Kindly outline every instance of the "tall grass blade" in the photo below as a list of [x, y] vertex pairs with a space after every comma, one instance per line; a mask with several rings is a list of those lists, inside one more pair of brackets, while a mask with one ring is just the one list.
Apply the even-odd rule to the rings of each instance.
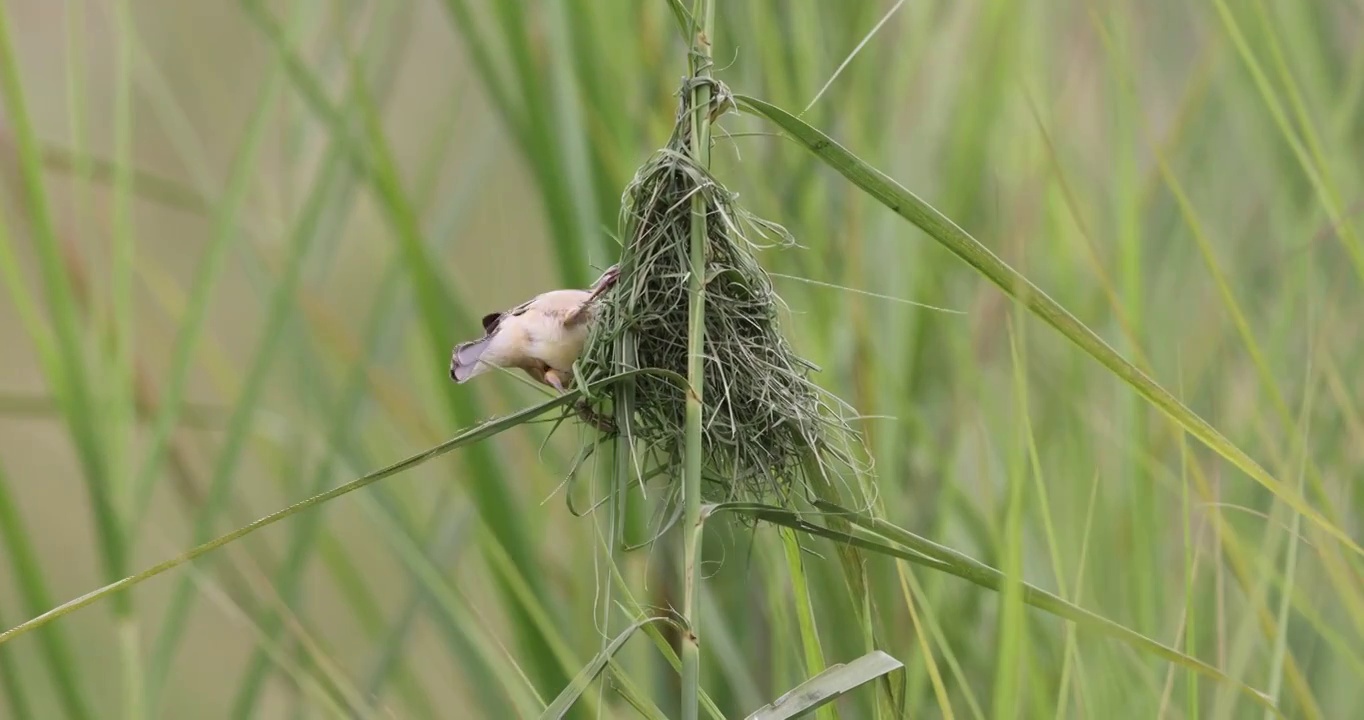
[[[43, 284], [56, 339], [57, 355], [44, 354], [44, 371], [62, 404], [63, 416], [73, 439], [92, 507], [97, 538], [97, 549], [106, 577], [118, 577], [126, 573], [127, 551], [122, 521], [112, 495], [104, 449], [94, 423], [99, 415], [85, 365], [85, 345], [76, 313], [74, 290], [64, 268], [63, 252], [54, 223], [42, 166], [41, 148], [28, 112], [11, 35], [8, 7], [0, 5], [0, 97], [13, 132], [20, 168], [22, 193], [38, 253]], [[115, 602], [114, 613], [122, 620], [132, 616], [132, 598], [124, 596]], [[1, 216], [0, 223], [9, 223]]]
[[222, 272], [230, 249], [238, 236], [242, 208], [254, 180], [267, 121], [280, 93], [281, 81], [278, 63], [272, 62], [266, 70], [256, 97], [244, 138], [236, 153], [224, 194], [215, 211], [211, 242], [199, 264], [192, 282], [190, 299], [176, 338], [159, 413], [137, 477], [132, 488], [132, 509], [139, 515], [149, 502], [170, 444], [170, 437], [182, 411], [194, 351], [203, 336], [209, 302]]
[[[657, 622], [673, 623], [666, 617], [652, 617], [640, 620], [632, 624], [617, 636], [585, 666], [550, 704], [540, 716], [540, 720], [561, 720], [582, 694], [613, 659], [616, 654], [635, 633], [646, 625]], [[661, 715], [652, 715], [653, 718], [661, 718]]]
[[884, 675], [903, 668], [903, 663], [878, 649], [846, 664], [837, 664], [802, 683], [771, 703], [749, 715], [745, 720], [786, 720], [803, 716], [816, 709], [831, 703], [839, 697]]
[[[489, 714], [505, 713], [507, 704], [521, 715], [539, 712], [545, 704], [534, 683], [504, 644], [492, 634], [485, 615], [461, 587], [450, 582], [442, 571], [425, 552], [419, 538], [411, 534], [394, 502], [383, 500], [383, 486], [376, 488], [376, 499], [362, 498], [363, 506], [377, 521], [395, 554], [408, 569], [416, 588], [420, 589], [430, 605], [429, 616], [439, 624], [455, 657], [459, 660], [469, 682], [478, 684], [482, 702]], [[495, 697], [498, 690], [509, 701], [505, 704]]]
[[[1280, 695], [1285, 676], [1285, 662], [1289, 652], [1290, 607], [1299, 581], [1297, 568], [1300, 539], [1301, 515], [1293, 512], [1286, 534], [1287, 547], [1285, 551], [1282, 584], [1276, 618], [1277, 633], [1273, 640], [1273, 648], [1270, 661], [1268, 695], [1276, 703], [1280, 702]], [[1310, 436], [1313, 401], [1317, 390], [1316, 377], [1309, 377], [1308, 390], [1304, 396], [1298, 426], [1302, 429], [1298, 434], [1298, 484], [1300, 489], [1304, 484], [1309, 456], [1308, 441]]]
[[[417, 620], [423, 612], [428, 601], [428, 595], [421, 586], [419, 580], [414, 579], [412, 589], [378, 646], [371, 668], [363, 685], [365, 695], [379, 698], [397, 668], [404, 663], [403, 655]], [[439, 566], [449, 566], [441, 561], [455, 562], [464, 548], [463, 541], [470, 520], [467, 513], [451, 515], [443, 500], [435, 503], [431, 525], [435, 532], [426, 552], [435, 558]], [[431, 719], [438, 717], [433, 707], [412, 708], [414, 714]], [[495, 705], [484, 699], [485, 712], [492, 712]]]
[[[13, 652], [10, 648], [1, 648], [0, 653], [0, 696], [4, 697], [9, 708], [10, 716], [16, 720], [27, 720], [34, 717], [28, 697], [20, 676], [19, 667]], [[4, 615], [0, 612], [0, 623], [4, 623]]]
[[742, 109], [770, 120], [860, 188], [929, 235], [1029, 309], [1146, 398], [1153, 405], [1202, 442], [1355, 553], [1364, 555], [1364, 549], [1342, 529], [1329, 521], [1293, 489], [1282, 484], [1241, 449], [1130, 362], [1123, 358], [1094, 332], [965, 231], [922, 200], [842, 147], [828, 136], [781, 109], [754, 98], [738, 95], [734, 98]]
[[[413, 455], [330, 490], [313, 496], [197, 546], [179, 555], [140, 572], [104, 586], [56, 607], [0, 633], [0, 645], [48, 624], [54, 620], [102, 599], [116, 595], [147, 580], [183, 565], [263, 528], [407, 470], [414, 468], [457, 449], [468, 447], [532, 420], [554, 409], [567, 406], [581, 397], [581, 391], [576, 389], [538, 404], [478, 425], [418, 454]], [[638, 374], [645, 371], [634, 371], [602, 380], [588, 389], [595, 390], [607, 387], [624, 376]]]
[[[1226, 30], [1252, 77], [1277, 127], [1318, 197], [1334, 228], [1343, 248], [1351, 260], [1357, 275], [1364, 280], [1364, 246], [1354, 231], [1354, 223], [1344, 216], [1343, 205], [1329, 169], [1322, 156], [1321, 146], [1310, 119], [1304, 116], [1301, 100], [1294, 91], [1294, 85], [1290, 84], [1290, 96], [1302, 122], [1296, 130], [1258, 57], [1225, 0], [1215, 0], [1214, 5]], [[1267, 29], [1273, 42], [1275, 29], [1267, 23]], [[1306, 147], [1298, 132], [1307, 136]]]
[[[20, 594], [25, 612], [34, 616], [53, 605], [39, 557], [30, 540], [33, 536], [26, 527], [16, 502], [10, 491], [10, 482], [4, 467], [0, 465], [0, 546], [4, 547], [13, 574], [14, 586]], [[83, 674], [73, 655], [64, 630], [59, 627], [49, 627], [38, 635], [37, 644], [45, 667], [55, 686], [59, 703], [68, 717], [78, 720], [92, 718], [86, 687], [81, 681]]]
[[[117, 2], [114, 11], [118, 39], [114, 109], [115, 161], [121, 170], [114, 176], [111, 269], [112, 343], [109, 362], [100, 382], [107, 388], [106, 411], [102, 414], [115, 508], [125, 521], [133, 516], [132, 500], [137, 474], [135, 455], [137, 444], [136, 368], [134, 354], [137, 341], [134, 304], [133, 281], [138, 250], [133, 222], [131, 178], [127, 170], [132, 167], [134, 118], [132, 104], [132, 10], [128, 0]], [[141, 647], [141, 622], [130, 613], [116, 627], [120, 646], [125, 718], [145, 717], [144, 676], [145, 670]]]
[[[195, 542], [204, 542], [211, 538], [214, 526], [229, 500], [232, 481], [249, 437], [270, 370], [286, 336], [304, 263], [312, 246], [319, 239], [318, 224], [328, 195], [342, 168], [340, 154], [334, 151], [324, 162], [318, 172], [313, 191], [292, 232], [284, 269], [267, 302], [266, 323], [228, 424], [226, 435], [218, 455], [203, 505], [195, 519], [193, 534]], [[158, 638], [148, 681], [149, 697], [156, 698], [172, 665], [192, 603], [194, 590], [187, 577], [177, 588], [166, 614], [166, 621]]]
[[[740, 513], [754, 518], [911, 562], [959, 577], [986, 589], [1003, 592], [1007, 582], [1003, 573], [961, 553], [928, 540], [887, 522], [865, 514], [817, 501], [816, 506], [829, 516], [839, 516], [875, 534], [869, 537], [844, 533], [809, 522], [793, 512], [768, 505], [735, 502], [709, 506], [712, 514], [724, 511]], [[1093, 612], [1083, 609], [1029, 583], [1020, 582], [1023, 602], [1071, 622], [1082, 628], [1109, 636], [1137, 649], [1195, 670], [1238, 690], [1277, 714], [1277, 710], [1263, 693], [1228, 676], [1220, 670]]]
[[[330, 225], [341, 225], [351, 213], [358, 179], [343, 166], [345, 151], [339, 138], [329, 143], [322, 165], [305, 200], [289, 255], [275, 291], [284, 303], [300, 281], [300, 274], [311, 247], [323, 238], [335, 234]], [[321, 512], [304, 517], [297, 523], [281, 564], [275, 575], [274, 587], [282, 602], [290, 608], [296, 605], [305, 564], [322, 522]], [[324, 431], [328, 448], [341, 448], [354, 430], [371, 361], [386, 344], [371, 341], [367, 355], [357, 358], [346, 381], [343, 397], [330, 414], [332, 425]], [[237, 717], [251, 717], [270, 667], [269, 660], [259, 646], [248, 663], [233, 703], [233, 714]], [[393, 294], [398, 276], [394, 273], [385, 274], [379, 301], [372, 306], [370, 319], [366, 322], [365, 337], [379, 337], [384, 326], [392, 321], [387, 297]], [[322, 491], [334, 468], [330, 455], [320, 463], [307, 490], [310, 494]], [[282, 616], [268, 611], [259, 621], [265, 634], [270, 637], [279, 632]], [[377, 53], [379, 43], [388, 37], [382, 24], [371, 32], [374, 41], [367, 50]], [[270, 317], [276, 317], [276, 311], [287, 319], [290, 311], [285, 307], [271, 312]], [[303, 359], [305, 363], [321, 363], [321, 358], [314, 356]], [[351, 99], [358, 97], [358, 89], [351, 88]]]
[[[780, 528], [780, 536], [787, 563], [793, 593], [801, 643], [804, 652], [806, 673], [813, 678], [825, 673], [826, 665], [817, 627], [798, 537], [792, 529]], [[838, 717], [835, 706], [821, 708], [821, 719]]]
[[[421, 229], [414, 209], [403, 189], [369, 92], [362, 92], [355, 103], [362, 122], [358, 139], [342, 112], [329, 101], [321, 84], [296, 52], [276, 20], [258, 0], [242, 0], [243, 9], [274, 46], [290, 78], [311, 112], [324, 122], [333, 139], [341, 142], [354, 171], [365, 177], [394, 232], [415, 288], [425, 337], [429, 345], [428, 368], [444, 377], [449, 349], [448, 326], [475, 327], [474, 318], [451, 298], [438, 268], [421, 242]], [[471, 488], [479, 511], [522, 567], [535, 566], [527, 526], [498, 459], [487, 447], [475, 446], [465, 457], [471, 476], [482, 479]], [[544, 641], [519, 606], [513, 605], [518, 617], [513, 624], [521, 638], [528, 662], [532, 663], [540, 687], [562, 687], [569, 679], [557, 671]], [[443, 398], [455, 423], [465, 425], [475, 422], [479, 413], [467, 393], [445, 393]], [[352, 82], [357, 88], [366, 89], [362, 71], [352, 54], [350, 61]], [[530, 579], [537, 585], [541, 580], [537, 574]]]

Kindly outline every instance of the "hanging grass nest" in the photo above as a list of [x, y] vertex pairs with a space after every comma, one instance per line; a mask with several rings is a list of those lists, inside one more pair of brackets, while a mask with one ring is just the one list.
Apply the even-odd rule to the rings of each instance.
[[[584, 380], [591, 383], [634, 368], [661, 371], [634, 375], [631, 390], [619, 384], [611, 396], [633, 410], [616, 431], [631, 438], [644, 476], [681, 477], [687, 397], [690, 253], [694, 198], [700, 198], [706, 215], [703, 415], [704, 497], [707, 501], [762, 500], [787, 505], [803, 493], [813, 471], [832, 477], [831, 464], [851, 465], [858, 438], [839, 412], [847, 406], [807, 379], [813, 365], [797, 355], [779, 329], [779, 298], [753, 252], [765, 246], [794, 244], [785, 228], [749, 214], [707, 170], [697, 164], [688, 152], [691, 87], [684, 87], [672, 139], [640, 168], [624, 193], [620, 222], [624, 246], [619, 283], [604, 301], [579, 365]], [[712, 117], [731, 100], [724, 86], [709, 80], [715, 88]]]

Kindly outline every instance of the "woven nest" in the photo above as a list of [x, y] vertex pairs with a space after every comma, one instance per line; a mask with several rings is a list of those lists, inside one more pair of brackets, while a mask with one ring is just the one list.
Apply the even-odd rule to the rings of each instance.
[[[685, 86], [672, 139], [640, 168], [624, 193], [620, 222], [624, 242], [619, 283], [602, 305], [578, 368], [589, 384], [633, 368], [666, 371], [634, 375], [632, 391], [618, 385], [612, 397], [618, 403], [628, 396], [629, 421], [617, 430], [632, 441], [644, 476], [681, 477], [687, 393], [688, 350], [690, 254], [694, 199], [699, 198], [706, 214], [703, 413], [704, 497], [708, 503], [740, 499], [774, 501], [786, 505], [801, 495], [810, 472], [829, 473], [831, 463], [851, 464], [851, 448], [860, 441], [838, 412], [847, 406], [807, 379], [814, 366], [796, 354], [779, 328], [779, 297], [753, 253], [763, 247], [794, 244], [782, 226], [752, 216], [740, 207], [736, 197], [688, 155], [689, 90]], [[716, 83], [717, 110], [729, 99], [726, 91]]]

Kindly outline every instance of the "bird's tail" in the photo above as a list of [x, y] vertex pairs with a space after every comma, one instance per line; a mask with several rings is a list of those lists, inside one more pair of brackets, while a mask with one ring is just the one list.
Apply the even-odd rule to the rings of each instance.
[[451, 379], [458, 383], [462, 383], [473, 377], [487, 370], [487, 364], [479, 362], [491, 338], [485, 337], [477, 340], [465, 342], [457, 345], [452, 353], [450, 372]]

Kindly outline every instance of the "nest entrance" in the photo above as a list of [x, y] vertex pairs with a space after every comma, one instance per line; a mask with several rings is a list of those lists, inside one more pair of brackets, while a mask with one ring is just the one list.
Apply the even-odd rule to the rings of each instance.
[[[784, 227], [749, 214], [709, 172], [693, 161], [687, 149], [691, 94], [685, 86], [672, 138], [639, 169], [623, 195], [620, 223], [624, 243], [618, 285], [605, 299], [579, 364], [583, 379], [590, 383], [630, 369], [663, 370], [634, 376], [628, 423], [619, 428], [645, 460], [640, 466], [677, 478], [682, 465], [686, 408], [688, 353], [690, 250], [694, 199], [699, 198], [706, 214], [703, 419], [704, 496], [708, 503], [744, 499], [788, 504], [803, 492], [810, 472], [824, 472], [831, 461], [851, 464], [851, 449], [858, 437], [835, 409], [847, 407], [807, 378], [814, 366], [797, 355], [779, 328], [779, 298], [753, 253], [764, 246], [794, 244]], [[718, 83], [712, 115], [728, 100], [728, 93]], [[622, 399], [618, 385], [613, 398]]]

